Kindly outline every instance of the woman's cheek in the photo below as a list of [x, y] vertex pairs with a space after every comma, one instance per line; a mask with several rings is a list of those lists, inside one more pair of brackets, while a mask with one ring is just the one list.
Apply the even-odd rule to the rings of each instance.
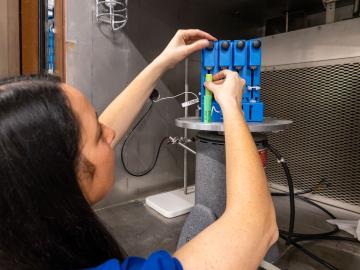
[[108, 147], [108, 155], [107, 153], [108, 158], [106, 163], [107, 167], [108, 176], [110, 189], [111, 189], [114, 184], [115, 180], [115, 151], [110, 147]]

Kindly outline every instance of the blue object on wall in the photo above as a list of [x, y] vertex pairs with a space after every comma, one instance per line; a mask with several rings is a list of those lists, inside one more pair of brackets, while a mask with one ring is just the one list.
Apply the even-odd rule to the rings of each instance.
[[[201, 69], [201, 119], [203, 122], [203, 103], [204, 105], [203, 99], [205, 92], [204, 83], [206, 73], [215, 74], [224, 69], [230, 69], [238, 72], [239, 74], [246, 82], [243, 92], [243, 105], [242, 109], [247, 122], [262, 122], [264, 118], [264, 106], [260, 99], [260, 82], [261, 60], [261, 41], [257, 39], [245, 40], [240, 39], [238, 40], [221, 40], [211, 43], [211, 46], [202, 50]], [[223, 117], [221, 109], [218, 103], [213, 99], [211, 118], [212, 122], [223, 122]]]
[[52, 26], [48, 28], [48, 51], [47, 55], [48, 63], [48, 72], [49, 74], [53, 74], [55, 69], [55, 36], [54, 29]]

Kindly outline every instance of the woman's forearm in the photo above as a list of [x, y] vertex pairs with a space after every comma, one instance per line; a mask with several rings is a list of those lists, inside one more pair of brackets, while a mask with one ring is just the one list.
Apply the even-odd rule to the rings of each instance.
[[112, 145], [115, 146], [124, 135], [139, 112], [159, 79], [164, 73], [168, 69], [173, 67], [191, 54], [200, 50], [210, 45], [209, 40], [215, 41], [216, 38], [207, 33], [197, 29], [190, 29], [188, 30], [178, 30], [175, 35], [161, 54], [134, 79], [130, 84], [105, 110], [100, 117], [99, 121], [114, 130], [116, 134]]
[[115, 138], [113, 142], [113, 146], [117, 144], [127, 131], [137, 115], [138, 114], [160, 78], [164, 74], [167, 69], [165, 64], [164, 64], [157, 58], [151, 63], [127, 86], [110, 104], [99, 117], [99, 121], [114, 130], [116, 134]]
[[[239, 257], [242, 257], [242, 262], [245, 269], [252, 269], [257, 267], [268, 249], [277, 238], [277, 229], [275, 212], [272, 200], [268, 189], [266, 176], [255, 144], [239, 105], [230, 103], [223, 108], [224, 122], [226, 156], [227, 202], [225, 213], [222, 218], [224, 223], [232, 224], [232, 226], [237, 232], [238, 239], [247, 239], [243, 244], [242, 249], [239, 253]], [[252, 258], [252, 260], [246, 262], [246, 258]]]
[[267, 186], [267, 182], [265, 173], [253, 139], [241, 110], [237, 104], [227, 106], [223, 109], [224, 117], [225, 142], [226, 152], [227, 204], [227, 211], [238, 211], [244, 214], [251, 214], [254, 219], [258, 216], [262, 216], [263, 212], [267, 213], [268, 209], [272, 207], [272, 200]]
[[196, 269], [257, 269], [270, 245], [277, 239], [277, 229], [274, 209], [268, 189], [265, 175], [253, 140], [242, 114], [239, 104], [230, 105], [223, 108], [224, 119], [226, 158], [227, 204], [225, 213], [215, 222], [174, 254], [182, 263], [185, 270]]

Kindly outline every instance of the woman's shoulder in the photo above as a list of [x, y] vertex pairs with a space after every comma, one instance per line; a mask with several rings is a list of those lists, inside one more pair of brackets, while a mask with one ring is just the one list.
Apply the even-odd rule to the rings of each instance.
[[147, 259], [142, 258], [138, 257], [129, 257], [121, 263], [116, 259], [112, 259], [99, 266], [91, 268], [85, 270], [151, 270], [182, 270], [182, 267], [180, 263], [177, 259], [172, 257], [168, 252], [161, 250], [151, 254]]

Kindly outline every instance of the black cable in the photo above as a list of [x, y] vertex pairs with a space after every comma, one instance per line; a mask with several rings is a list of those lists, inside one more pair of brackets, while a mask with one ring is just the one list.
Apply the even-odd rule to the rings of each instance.
[[[307, 234], [293, 233], [293, 236], [296, 237], [294, 240], [296, 242], [314, 240], [326, 240], [345, 241], [357, 243], [360, 243], [358, 239], [349, 237], [337, 236], [332, 235], [340, 231], [338, 227], [336, 227], [331, 231], [322, 233], [312, 234]], [[332, 219], [336, 219], [336, 216], [334, 215], [329, 211], [320, 205], [316, 203], [305, 197], [298, 197], [296, 198], [302, 200], [305, 202], [312, 205], [312, 206], [316, 207], [325, 213]]]
[[327, 235], [329, 236], [321, 236], [305, 237], [301, 237], [292, 239], [293, 241], [298, 242], [305, 241], [318, 240], [322, 240], [339, 241], [346, 241], [350, 242], [359, 243], [359, 242], [360, 241], [355, 238], [339, 236]]
[[[292, 233], [292, 236], [302, 238], [302, 237], [309, 238], [323, 237], [332, 235], [340, 231], [339, 230], [337, 227], [332, 230], [327, 232], [314, 234], [306, 234], [296, 233]], [[335, 217], [333, 214], [323, 207], [307, 198], [298, 196], [300, 197], [296, 197], [296, 198], [304, 201], [309, 204], [310, 204], [315, 207], [316, 207], [325, 213], [332, 219], [336, 219], [336, 215]], [[283, 230], [279, 230], [280, 232], [284, 234], [288, 234], [288, 232]]]
[[136, 177], [140, 177], [145, 175], [152, 171], [156, 165], [159, 155], [162, 146], [167, 139], [168, 141], [168, 137], [164, 137], [159, 144], [157, 150], [156, 154], [150, 166], [142, 171], [138, 172], [137, 171], [133, 171], [127, 167], [125, 160], [124, 153], [124, 151], [127, 145], [128, 140], [132, 135], [133, 133], [144, 119], [148, 116], [153, 106], [153, 101], [151, 100], [150, 104], [143, 115], [134, 126], [126, 136], [124, 140], [124, 142], [121, 149], [121, 161], [124, 168], [127, 173], [131, 175]]
[[288, 239], [286, 242], [287, 245], [290, 244], [290, 240], [294, 231], [295, 217], [296, 214], [295, 209], [295, 198], [293, 182], [292, 177], [290, 173], [290, 171], [285, 160], [277, 150], [271, 145], [267, 142], [266, 141], [265, 145], [275, 156], [276, 157], [278, 162], [282, 165], [287, 181], [289, 190], [290, 206], [290, 216], [288, 232]]
[[[319, 237], [325, 237], [330, 236], [340, 231], [338, 230], [340, 229], [336, 228], [332, 230], [327, 232], [314, 234], [308, 234], [294, 233], [293, 231], [292, 236], [292, 237], [303, 238], [311, 238], [315, 239]], [[284, 233], [282, 234], [288, 235], [288, 232], [283, 230], [279, 230], [280, 233]]]
[[[331, 235], [339, 231], [338, 227], [332, 231], [318, 234], [304, 234], [294, 233], [295, 213], [294, 209], [295, 207], [295, 195], [294, 191], [293, 182], [290, 172], [285, 160], [277, 150], [266, 141], [265, 145], [276, 157], [278, 162], [283, 166], [284, 172], [286, 176], [289, 188], [288, 196], [290, 197], [290, 214], [289, 231], [287, 232], [279, 229], [279, 235], [282, 239], [286, 240], [286, 244], [290, 244], [295, 247], [314, 260], [331, 270], [338, 270], [336, 267], [322, 259], [302, 246], [296, 242], [327, 238], [327, 240], [333, 240], [340, 239], [348, 242], [348, 238], [338, 237], [334, 237]], [[321, 206], [304, 197], [296, 196], [298, 198], [318, 208], [328, 214], [332, 218], [337, 219], [334, 215], [327, 210]], [[297, 237], [294, 240], [293, 237]]]
[[316, 203], [305, 197], [299, 197], [298, 199], [302, 200], [309, 204], [313, 205], [313, 206], [318, 208], [324, 212], [328, 215], [329, 215], [330, 218], [335, 219], [336, 219], [336, 216], [334, 215], [329, 211], [320, 205]]
[[[311, 193], [314, 191], [311, 188], [309, 189], [307, 189], [303, 191], [295, 192], [294, 195], [297, 196]], [[289, 196], [289, 192], [271, 192], [272, 197], [273, 196], [278, 196], [280, 197], [285, 196], [283, 197]]]
[[[331, 270], [339, 270], [339, 269], [317, 256], [313, 253], [309, 251], [309, 250], [298, 244], [294, 241], [291, 239], [290, 238], [290, 243], [295, 247], [314, 260]], [[285, 240], [289, 240], [288, 237], [289, 236], [283, 236], [282, 234], [278, 235]]]

